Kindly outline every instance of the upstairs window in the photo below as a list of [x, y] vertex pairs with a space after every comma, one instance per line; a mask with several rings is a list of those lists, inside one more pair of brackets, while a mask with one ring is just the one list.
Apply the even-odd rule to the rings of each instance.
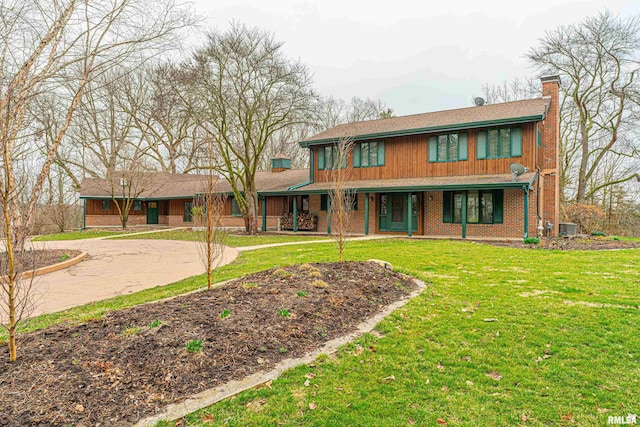
[[[338, 147], [335, 145], [330, 146], [320, 147], [318, 150], [318, 170], [332, 170], [337, 169], [338, 165], [339, 157]], [[342, 168], [346, 168], [346, 155], [342, 159], [340, 167]]]
[[467, 160], [468, 158], [468, 150], [467, 133], [453, 133], [430, 137], [428, 151], [429, 149], [429, 162], [447, 162]]
[[477, 133], [477, 159], [487, 159], [517, 157], [522, 156], [522, 127], [512, 127], [510, 128], [505, 128], [484, 130]]
[[372, 142], [363, 142], [355, 145], [353, 155], [353, 165], [355, 168], [364, 167], [371, 167], [384, 166], [385, 162], [385, 146], [383, 141], [374, 141]]

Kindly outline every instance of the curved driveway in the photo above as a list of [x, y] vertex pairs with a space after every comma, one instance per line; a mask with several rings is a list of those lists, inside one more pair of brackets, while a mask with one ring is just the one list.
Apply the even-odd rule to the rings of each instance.
[[[59, 311], [76, 306], [175, 282], [185, 278], [203, 273], [204, 269], [199, 253], [199, 243], [195, 242], [168, 240], [125, 240], [85, 239], [87, 240], [38, 242], [33, 243], [35, 248], [74, 249], [88, 252], [89, 257], [75, 266], [41, 276], [35, 278], [39, 292], [37, 307], [31, 316]], [[237, 257], [239, 251], [226, 247], [219, 265], [230, 263]]]

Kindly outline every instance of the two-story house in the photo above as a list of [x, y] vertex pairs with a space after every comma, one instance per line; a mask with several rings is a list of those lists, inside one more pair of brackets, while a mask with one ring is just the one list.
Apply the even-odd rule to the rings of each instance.
[[[264, 230], [275, 225], [281, 213], [292, 219], [292, 229], [297, 230], [300, 217], [314, 217], [314, 228], [321, 232], [331, 232], [329, 193], [333, 187], [331, 167], [344, 167], [350, 178], [347, 187], [357, 193], [350, 232], [359, 234], [386, 233], [450, 237], [478, 237], [518, 238], [534, 236], [543, 230], [551, 235], [557, 235], [559, 207], [559, 76], [542, 77], [542, 98], [360, 122], [336, 126], [299, 143], [309, 150], [309, 170], [290, 170], [287, 158], [272, 159], [272, 172], [261, 172], [257, 178], [261, 209], [260, 227]], [[175, 219], [167, 218], [167, 225], [187, 225], [189, 203], [198, 190], [183, 190], [184, 194], [165, 200], [161, 185], [155, 194], [146, 195], [146, 200], [166, 204], [168, 212], [175, 210]], [[95, 213], [87, 225], [102, 225], [106, 222], [95, 201], [106, 196], [95, 191], [82, 191], [80, 196], [87, 201], [87, 210]], [[354, 142], [345, 164], [335, 165], [336, 143], [348, 138]], [[239, 226], [232, 198], [228, 202], [226, 224]], [[513, 164], [519, 164], [527, 171], [516, 177], [511, 171]]]

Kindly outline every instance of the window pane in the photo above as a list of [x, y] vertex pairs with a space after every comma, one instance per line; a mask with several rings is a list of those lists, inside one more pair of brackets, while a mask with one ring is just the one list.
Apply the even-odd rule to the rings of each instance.
[[308, 212], [309, 210], [309, 196], [307, 195], [303, 195], [302, 198], [302, 211], [304, 212]]
[[492, 223], [493, 215], [493, 193], [490, 191], [482, 192], [481, 205], [481, 222], [486, 223]]
[[369, 145], [369, 165], [372, 166], [376, 166], [378, 165], [377, 154], [377, 142], [371, 142]]
[[454, 195], [453, 218], [453, 222], [459, 223], [462, 222], [462, 194], [460, 193], [455, 193]]
[[488, 133], [488, 138], [487, 157], [492, 158], [498, 157], [499, 151], [498, 144], [499, 146], [498, 139], [498, 130], [489, 130]]
[[418, 198], [416, 194], [412, 194], [411, 196], [412, 200], [412, 216], [417, 216], [418, 214]]
[[501, 129], [500, 132], [500, 157], [510, 157], [511, 150], [510, 143], [510, 130], [511, 129], [507, 128], [505, 129]]
[[239, 207], [235, 198], [231, 198], [231, 215], [234, 216], [240, 216], [241, 214]]
[[361, 164], [364, 168], [370, 165], [369, 160], [369, 151], [370, 153], [369, 147], [369, 143], [362, 143], [361, 146]]
[[447, 159], [447, 135], [440, 135], [438, 138], [438, 161], [446, 161]]
[[392, 203], [392, 222], [400, 222], [400, 223], [405, 221], [405, 208], [404, 204], [405, 200], [404, 195], [399, 193], [394, 193], [391, 195]]
[[458, 135], [456, 134], [450, 134], [449, 137], [449, 155], [448, 157], [449, 161], [457, 161], [458, 159]]
[[380, 215], [387, 215], [387, 195], [385, 194], [380, 196]]
[[185, 202], [184, 204], [183, 221], [186, 222], [192, 222], [192, 214], [193, 202]]
[[478, 191], [469, 191], [467, 194], [467, 222], [471, 223], [475, 223], [479, 222], [479, 198]]

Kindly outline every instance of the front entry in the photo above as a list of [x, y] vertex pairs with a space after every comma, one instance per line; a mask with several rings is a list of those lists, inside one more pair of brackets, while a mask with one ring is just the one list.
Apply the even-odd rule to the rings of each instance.
[[158, 224], [158, 202], [153, 201], [149, 201], [148, 203], [147, 201], [147, 224]]
[[405, 193], [389, 193], [378, 195], [378, 202], [379, 210], [378, 225], [379, 231], [396, 232], [408, 232], [408, 198], [411, 197], [411, 205], [412, 215], [411, 220], [412, 232], [418, 232], [418, 195], [414, 193], [413, 194]]

